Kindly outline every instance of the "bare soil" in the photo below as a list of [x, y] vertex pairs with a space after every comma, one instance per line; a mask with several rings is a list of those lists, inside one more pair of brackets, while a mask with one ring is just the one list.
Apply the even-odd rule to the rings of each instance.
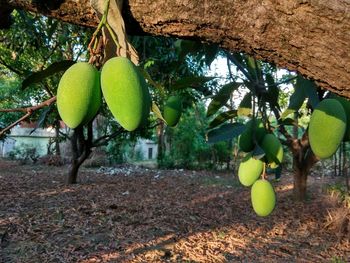
[[291, 175], [285, 174], [280, 183], [274, 183], [278, 199], [277, 206], [271, 216], [264, 218], [257, 217], [250, 206], [250, 189], [241, 187], [230, 172], [209, 172], [178, 170], [160, 170], [136, 169], [128, 167], [114, 171], [82, 168], [79, 184], [68, 186], [64, 184], [66, 167], [57, 167], [26, 165], [22, 166], [15, 162], [0, 160], [0, 262], [132, 262], [350, 262], [350, 245], [348, 239], [340, 238], [332, 231], [325, 227], [328, 211], [335, 207], [323, 190], [324, 180], [313, 177], [309, 179], [309, 200], [304, 203], [294, 203], [292, 196], [292, 186]]

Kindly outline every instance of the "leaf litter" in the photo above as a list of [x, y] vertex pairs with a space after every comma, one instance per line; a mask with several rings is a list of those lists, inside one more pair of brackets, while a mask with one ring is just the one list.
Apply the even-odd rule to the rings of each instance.
[[257, 217], [250, 206], [250, 189], [241, 187], [229, 172], [192, 171], [184, 170], [155, 170], [129, 166], [114, 168], [83, 168], [79, 176], [80, 183], [76, 185], [65, 185], [65, 173], [68, 167], [52, 167], [37, 165], [21, 165], [12, 161], [0, 160], [0, 262], [79, 262], [83, 263], [94, 262], [328, 262], [350, 262], [350, 248], [349, 239], [340, 240], [332, 231], [324, 227], [327, 217], [327, 212], [332, 206], [324, 192], [320, 191], [322, 186], [316, 178], [310, 176], [309, 185], [310, 199], [304, 203], [295, 203], [292, 198], [292, 185], [291, 176], [286, 176], [276, 185], [277, 199], [277, 206], [271, 216], [264, 218]]

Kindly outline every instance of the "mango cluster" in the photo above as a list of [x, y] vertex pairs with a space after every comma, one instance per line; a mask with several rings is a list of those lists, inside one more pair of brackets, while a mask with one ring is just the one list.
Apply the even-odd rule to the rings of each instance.
[[150, 110], [151, 100], [148, 88], [144, 78], [141, 75], [138, 69], [129, 59], [122, 57], [114, 57], [106, 62], [103, 67], [101, 73], [91, 64], [83, 62], [76, 63], [65, 72], [60, 81], [57, 92], [57, 105], [60, 116], [69, 128], [74, 128], [85, 124], [93, 119], [101, 106], [102, 94], [106, 102], [114, 117], [123, 128], [131, 132], [146, 123]]
[[[283, 159], [283, 149], [282, 145], [276, 136], [266, 131], [263, 122], [259, 119], [255, 119], [247, 122], [245, 131], [239, 136], [238, 143], [240, 150], [247, 153], [241, 162], [238, 171], [238, 177], [241, 184], [247, 187], [251, 187], [251, 199], [253, 208], [257, 215], [262, 216], [267, 216], [273, 211], [276, 201], [275, 191], [269, 181], [263, 178], [259, 179], [262, 175], [266, 166], [267, 166], [273, 169], [277, 168]], [[260, 159], [255, 158], [253, 154], [256, 145], [259, 145], [265, 153], [264, 157]]]
[[315, 108], [311, 116], [308, 130], [309, 140], [311, 148], [315, 155], [321, 159], [325, 159], [331, 157], [337, 150], [341, 142], [350, 140], [350, 127], [349, 129], [350, 121], [350, 102], [342, 97], [334, 96], [330, 98], [322, 100]]

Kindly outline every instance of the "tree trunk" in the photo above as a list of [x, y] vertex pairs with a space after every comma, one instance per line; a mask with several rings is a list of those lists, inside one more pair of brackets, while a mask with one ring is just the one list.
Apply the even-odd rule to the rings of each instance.
[[292, 143], [289, 146], [292, 152], [293, 156], [293, 168], [294, 186], [293, 191], [295, 200], [302, 201], [306, 199], [307, 195], [307, 178], [310, 171], [314, 164], [319, 160], [313, 153], [310, 148], [307, 133], [304, 133], [301, 139], [294, 139]]
[[334, 154], [334, 177], [338, 176], [337, 175], [337, 156], [338, 155]]
[[[348, 0], [329, 1], [323, 0], [313, 1], [275, 0], [259, 1], [255, 0], [239, 1], [220, 0], [216, 1], [180, 0], [130, 0], [124, 1], [123, 14], [127, 27], [127, 32], [134, 35], [147, 34], [197, 39], [217, 44], [231, 51], [241, 51], [275, 64], [280, 67], [298, 71], [302, 74], [319, 82], [321, 86], [346, 96], [350, 98], [350, 76], [349, 72], [350, 56], [350, 18], [349, 14], [350, 5]], [[96, 26], [98, 22], [96, 15], [90, 4], [90, 0], [35, 1], [21, 0], [2, 0], [1, 9], [12, 7], [46, 15], [68, 22], [86, 26]]]
[[92, 142], [92, 124], [91, 121], [88, 125], [88, 135], [86, 140], [85, 141], [83, 127], [78, 127], [74, 130], [73, 135], [71, 139], [72, 153], [72, 158], [67, 177], [67, 183], [70, 184], [76, 184], [79, 170], [80, 167], [83, 163], [89, 156], [91, 154]]
[[77, 182], [77, 178], [80, 165], [79, 167], [77, 160], [72, 160], [72, 162], [69, 169], [68, 174], [67, 180], [67, 184], [76, 184]]
[[165, 152], [164, 141], [164, 124], [165, 123], [161, 122], [157, 129], [158, 137], [158, 152], [157, 157], [158, 165], [161, 165], [163, 161]]
[[302, 201], [306, 199], [307, 189], [307, 181], [308, 171], [303, 167], [302, 166], [299, 161], [294, 158], [293, 161], [294, 183], [293, 192], [295, 200], [300, 201]]
[[60, 156], [61, 155], [60, 148], [60, 144], [59, 146], [60, 141], [59, 137], [60, 123], [59, 121], [56, 121], [54, 125], [55, 129], [55, 154], [56, 156]]

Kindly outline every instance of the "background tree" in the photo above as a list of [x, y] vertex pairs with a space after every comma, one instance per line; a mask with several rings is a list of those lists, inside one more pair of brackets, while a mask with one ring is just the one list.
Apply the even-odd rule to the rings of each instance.
[[[260, 117], [268, 130], [278, 132], [284, 145], [291, 151], [293, 159], [294, 189], [294, 195], [297, 200], [304, 200], [306, 196], [307, 177], [312, 167], [320, 159], [315, 156], [310, 147], [307, 129], [308, 117], [316, 106], [327, 94], [313, 83], [298, 76], [290, 75], [281, 79], [276, 78], [277, 69], [274, 67], [244, 55], [227, 53], [227, 58], [237, 69], [240, 73], [240, 80], [238, 83], [235, 77], [232, 82], [227, 84], [215, 95], [208, 108], [207, 115], [210, 116], [216, 113], [217, 110], [225, 106], [229, 111], [222, 112], [213, 120], [209, 126], [213, 128], [231, 119], [235, 119], [240, 115], [245, 115], [254, 118]], [[242, 126], [236, 123], [231, 125], [225, 124], [209, 132], [209, 141], [225, 140], [237, 136], [242, 133]], [[294, 91], [290, 97], [288, 107], [284, 110], [281, 106], [284, 102], [283, 93], [280, 86], [286, 82], [293, 83]], [[239, 105], [232, 107], [228, 107], [227, 102], [232, 93], [239, 89], [243, 88], [247, 91]], [[257, 158], [261, 158], [264, 153], [261, 148], [256, 142], [253, 153]], [[306, 125], [301, 125], [298, 119], [306, 117], [307, 121]], [[307, 99], [306, 108], [302, 106]], [[279, 99], [282, 95], [282, 101]]]

